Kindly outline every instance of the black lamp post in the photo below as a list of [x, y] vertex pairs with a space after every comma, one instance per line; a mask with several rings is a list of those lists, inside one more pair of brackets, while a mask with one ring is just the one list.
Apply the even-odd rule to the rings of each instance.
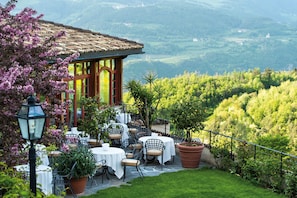
[[29, 96], [27, 100], [27, 103], [22, 104], [21, 108], [18, 114], [17, 115], [18, 121], [23, 139], [31, 141], [30, 142], [29, 156], [30, 176], [30, 188], [32, 192], [36, 195], [36, 151], [34, 145], [34, 141], [40, 139], [42, 137], [45, 124], [46, 115], [43, 110], [40, 104], [39, 104], [35, 102], [35, 98], [33, 96]]

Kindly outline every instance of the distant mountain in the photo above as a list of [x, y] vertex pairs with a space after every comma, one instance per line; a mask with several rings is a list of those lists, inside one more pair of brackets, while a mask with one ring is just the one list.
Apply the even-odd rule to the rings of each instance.
[[[268, 67], [277, 70], [287, 70], [297, 67], [296, 53], [297, 49], [297, 0], [186, 0], [182, 1], [176, 0], [148, 0], [144, 1], [134, 0], [87, 0], [29, 0], [19, 0], [18, 9], [25, 7], [31, 7], [44, 14], [44, 19], [125, 38], [144, 43], [146, 53], [142, 55], [132, 56], [125, 60], [124, 76], [125, 80], [136, 79], [147, 71], [155, 71], [159, 77], [172, 77], [181, 74], [185, 71], [211, 74], [222, 73], [230, 71], [242, 71], [257, 67], [263, 70]], [[0, 0], [1, 4], [7, 1]]]

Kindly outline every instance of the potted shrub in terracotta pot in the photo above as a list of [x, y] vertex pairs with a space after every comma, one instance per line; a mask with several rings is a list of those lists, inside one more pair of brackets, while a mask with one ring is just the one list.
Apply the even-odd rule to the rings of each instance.
[[[90, 175], [93, 173], [96, 167], [94, 158], [93, 153], [86, 147], [82, 146], [76, 147], [78, 148], [68, 149], [68, 148], [64, 146], [64, 149], [60, 155], [56, 158], [54, 166], [57, 170], [59, 175], [68, 175], [71, 170], [72, 165], [76, 162], [76, 165], [73, 172], [73, 176], [71, 180], [70, 180], [74, 193], [77, 194], [83, 193], [85, 189], [88, 177]], [[68, 178], [63, 178], [66, 179]]]
[[182, 130], [183, 134], [184, 134], [183, 141], [177, 145], [180, 155], [183, 168], [197, 168], [199, 165], [201, 156], [204, 146], [204, 144], [199, 141], [193, 141], [192, 137], [192, 133], [198, 132], [203, 129], [203, 122], [205, 118], [205, 111], [201, 107], [200, 102], [191, 98], [180, 102], [175, 105], [170, 111], [171, 121], [174, 125], [177, 130]]

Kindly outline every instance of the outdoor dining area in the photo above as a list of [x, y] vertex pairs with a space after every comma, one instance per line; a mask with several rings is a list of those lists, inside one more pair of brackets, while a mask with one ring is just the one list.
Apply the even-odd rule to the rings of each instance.
[[[70, 181], [84, 177], [85, 181], [92, 186], [101, 186], [107, 181], [115, 178], [119, 181], [124, 182], [130, 179], [131, 171], [136, 171], [138, 177], [149, 175], [146, 168], [151, 164], [157, 165], [152, 172], [163, 171], [170, 162], [176, 162], [175, 153], [175, 142], [169, 137], [163, 137], [156, 131], [150, 131], [148, 119], [154, 111], [148, 111], [147, 115], [141, 115], [143, 124], [137, 125], [130, 124], [135, 120], [125, 109], [124, 89], [123, 60], [132, 55], [143, 54], [144, 44], [130, 40], [43, 20], [38, 17], [31, 16], [34, 12], [28, 11], [26, 20], [19, 21], [19, 15], [9, 14], [15, 6], [15, 0], [1, 8], [5, 14], [2, 26], [8, 26], [1, 34], [8, 50], [3, 49], [3, 80], [2, 108], [1, 112], [2, 128], [0, 135], [0, 163], [1, 173], [8, 168], [13, 170], [5, 172], [6, 180], [21, 179], [19, 183], [14, 181], [7, 187], [0, 186], [0, 196], [8, 194], [28, 193], [27, 197], [48, 195], [55, 194], [60, 195], [66, 192], [72, 196], [80, 195], [83, 191], [76, 192], [76, 186]], [[106, 106], [113, 107], [120, 106], [112, 118], [96, 116]], [[133, 112], [141, 114], [142, 110], [140, 106], [135, 106]], [[149, 96], [144, 98], [151, 109], [153, 102], [146, 100], [154, 98]], [[20, 39], [19, 45], [15, 45], [14, 38]], [[14, 71], [18, 69], [22, 68], [17, 75]], [[98, 176], [102, 182], [97, 181]], [[141, 85], [136, 84], [136, 88]], [[19, 186], [15, 187], [16, 182]]]
[[[107, 124], [106, 130], [108, 130], [110, 135], [110, 143], [103, 143], [99, 145], [94, 145], [91, 138], [86, 139], [81, 137], [82, 132], [74, 129], [66, 133], [66, 139], [76, 137], [78, 140], [76, 146], [79, 147], [87, 147], [92, 154], [96, 163], [96, 170], [93, 175], [90, 176], [87, 186], [95, 189], [97, 187], [107, 182], [112, 178], [121, 182], [127, 181], [127, 175], [130, 175], [132, 170], [135, 177], [142, 177], [147, 175], [144, 167], [148, 167], [152, 164], [158, 170], [163, 171], [165, 164], [173, 161], [176, 154], [175, 149], [175, 144], [173, 138], [169, 137], [161, 136], [157, 133], [152, 132], [148, 130], [145, 131], [141, 128], [129, 128], [125, 123], [118, 123], [111, 121], [113, 122]], [[117, 133], [118, 137], [115, 137]]]
[[[156, 174], [156, 170], [163, 172], [166, 164], [173, 163], [176, 154], [175, 147], [175, 142], [173, 138], [164, 136], [160, 133], [154, 132], [142, 126], [133, 126], [126, 121], [131, 121], [130, 115], [124, 115], [126, 118], [119, 116], [117, 120], [110, 120], [101, 127], [100, 131], [108, 134], [108, 141], [100, 141], [100, 136], [94, 139], [83, 131], [79, 131], [77, 127], [73, 127], [67, 131], [64, 131], [64, 140], [62, 140], [60, 148], [53, 150], [49, 150], [49, 148], [41, 144], [34, 144], [33, 141], [28, 141], [24, 148], [29, 148], [29, 164], [21, 164], [14, 166], [15, 170], [23, 174], [25, 179], [30, 181], [30, 185], [33, 189], [35, 185], [45, 195], [55, 194], [60, 195], [66, 192], [66, 196], [71, 196], [75, 197], [78, 195], [85, 194], [86, 189], [77, 190], [74, 184], [71, 183], [71, 180], [81, 176], [78, 170], [85, 168], [80, 166], [80, 159], [85, 164], [89, 164], [85, 169], [91, 168], [90, 174], [87, 174], [86, 181], [84, 185], [79, 184], [79, 186], [85, 186], [89, 189], [97, 189], [105, 183], [116, 180], [119, 182], [124, 182], [134, 177], [142, 177], [151, 175], [146, 167], [154, 166], [153, 174]], [[36, 154], [36, 164], [31, 163], [33, 148]], [[43, 125], [34, 120], [34, 129]], [[32, 136], [32, 131], [29, 125], [29, 134], [28, 138]], [[22, 118], [20, 114], [18, 119], [27, 119]], [[35, 176], [35, 181], [31, 178]], [[66, 174], [65, 170], [69, 171]]]

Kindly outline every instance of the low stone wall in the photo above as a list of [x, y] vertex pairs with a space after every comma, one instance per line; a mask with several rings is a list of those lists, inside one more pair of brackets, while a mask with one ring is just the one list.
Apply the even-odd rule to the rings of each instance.
[[204, 147], [201, 157], [201, 161], [205, 162], [213, 166], [216, 166], [216, 161], [212, 153], [211, 153], [209, 148], [208, 147]]
[[154, 131], [159, 132], [163, 134], [170, 134], [170, 123], [166, 124], [155, 124], [151, 126], [151, 130]]

